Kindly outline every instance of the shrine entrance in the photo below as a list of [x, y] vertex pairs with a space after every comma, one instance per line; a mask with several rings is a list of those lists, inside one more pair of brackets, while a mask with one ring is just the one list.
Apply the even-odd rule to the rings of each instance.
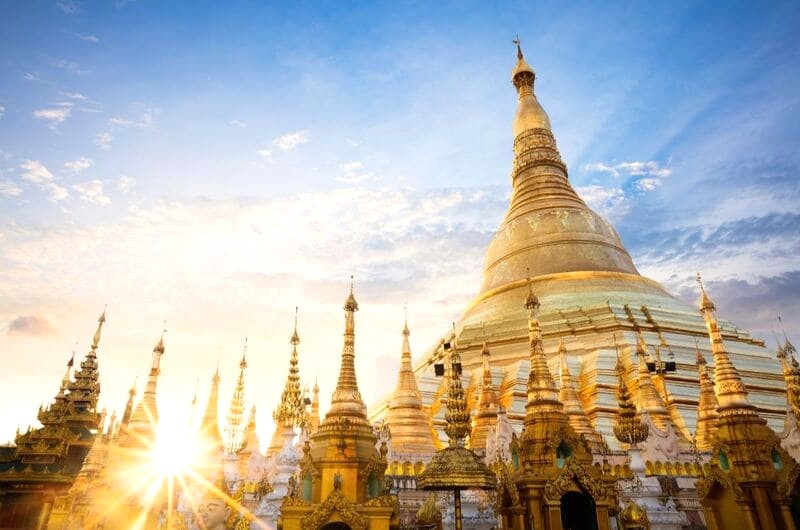
[[351, 530], [350, 526], [342, 522], [332, 522], [322, 526], [319, 530]]
[[561, 499], [561, 520], [563, 530], [598, 530], [595, 502], [591, 496], [582, 492], [570, 491], [564, 494]]

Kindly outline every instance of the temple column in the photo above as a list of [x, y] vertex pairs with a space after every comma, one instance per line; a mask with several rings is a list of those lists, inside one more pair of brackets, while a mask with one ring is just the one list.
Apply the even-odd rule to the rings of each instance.
[[749, 502], [738, 503], [738, 505], [744, 517], [744, 521], [746, 525], [746, 530], [762, 530], [759, 526], [755, 516], [753, 513], [753, 505]]
[[766, 492], [763, 488], [755, 488], [751, 490], [751, 497], [753, 498], [755, 511], [759, 521], [761, 530], [777, 530], [774, 517], [773, 516], [771, 504]]
[[781, 503], [779, 506], [781, 514], [781, 518], [783, 525], [783, 530], [796, 530], [796, 526], [794, 520], [790, 507], [789, 503]]

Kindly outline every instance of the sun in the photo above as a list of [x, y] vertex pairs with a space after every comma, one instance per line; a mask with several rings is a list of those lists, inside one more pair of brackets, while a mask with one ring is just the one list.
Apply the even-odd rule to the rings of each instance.
[[185, 475], [190, 472], [196, 454], [194, 436], [188, 429], [177, 428], [173, 422], [159, 422], [157, 436], [150, 455], [152, 469], [156, 475], [166, 478], [176, 478]]

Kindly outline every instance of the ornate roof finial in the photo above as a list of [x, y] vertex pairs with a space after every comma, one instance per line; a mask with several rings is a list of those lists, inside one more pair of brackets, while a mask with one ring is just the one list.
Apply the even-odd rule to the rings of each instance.
[[499, 400], [494, 388], [492, 377], [490, 362], [490, 353], [487, 342], [484, 339], [481, 352], [482, 358], [482, 375], [481, 388], [475, 418], [470, 436], [470, 448], [474, 450], [478, 449], [485, 450], [487, 445], [487, 439], [497, 422], [497, 416], [500, 405]]
[[219, 431], [218, 418], [218, 396], [220, 379], [219, 372], [219, 360], [216, 369], [211, 381], [211, 386], [207, 405], [200, 426], [200, 433], [205, 438], [204, 442], [208, 447], [208, 449], [222, 449], [222, 439]]
[[298, 315], [299, 307], [297, 306], [295, 307], [294, 326], [294, 331], [292, 336], [290, 340], [291, 345], [296, 346], [300, 344], [300, 340], [297, 329], [298, 327]]
[[784, 327], [781, 316], [779, 314], [778, 318], [785, 341], [783, 347], [784, 351], [792, 358], [797, 353], [794, 345], [790, 341]]
[[559, 338], [558, 354], [560, 361], [560, 380], [559, 399], [563, 405], [564, 411], [568, 418], [570, 424], [577, 433], [584, 436], [591, 447], [598, 448], [602, 447], [603, 441], [600, 435], [595, 429], [583, 406], [581, 399], [572, 382], [567, 359], [567, 349], [564, 343], [563, 338]]
[[696, 280], [700, 288], [701, 292], [701, 296], [700, 305], [701, 311], [709, 310], [712, 311], [716, 310], [715, 306], [708, 296], [704, 288], [704, 284], [703, 284], [701, 275], [698, 271], [696, 275]]
[[519, 38], [519, 35], [517, 34], [512, 42], [516, 45], [517, 49], [517, 56], [518, 60], [522, 60], [523, 58], [523, 54], [521, 48], [521, 42]]
[[528, 278], [528, 294], [525, 301], [525, 308], [529, 313], [530, 370], [528, 384], [528, 401], [526, 405], [526, 412], [532, 412], [541, 407], [545, 409], [557, 408], [563, 411], [563, 404], [559, 401], [554, 379], [549, 369], [544, 352], [542, 335], [538, 318], [538, 313], [540, 306], [539, 301], [533, 293], [530, 278]]
[[465, 437], [470, 433], [470, 414], [467, 406], [465, 393], [460, 380], [461, 370], [461, 361], [456, 342], [455, 336], [451, 343], [450, 365], [449, 369], [447, 409], [445, 416], [446, 425], [444, 430], [448, 434], [450, 447], [463, 447]]
[[639, 385], [637, 395], [639, 404], [642, 410], [647, 412], [659, 428], [664, 429], [670, 420], [663, 398], [659, 393], [654, 384], [649, 370], [646, 358], [648, 351], [644, 337], [640, 330], [637, 332], [638, 338], [637, 349], [636, 349], [638, 368], [638, 379]]
[[344, 310], [348, 312], [353, 312], [358, 310], [358, 304], [354, 296], [354, 275], [351, 274], [350, 279], [350, 290], [348, 298], [347, 298], [344, 306]]

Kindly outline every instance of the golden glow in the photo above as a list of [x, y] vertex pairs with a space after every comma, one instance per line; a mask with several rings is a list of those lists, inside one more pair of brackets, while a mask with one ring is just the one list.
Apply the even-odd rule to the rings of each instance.
[[167, 479], [185, 475], [188, 473], [197, 456], [197, 440], [193, 433], [187, 428], [182, 429], [175, 422], [160, 422], [158, 429], [156, 441], [150, 452], [150, 461], [154, 475]]

